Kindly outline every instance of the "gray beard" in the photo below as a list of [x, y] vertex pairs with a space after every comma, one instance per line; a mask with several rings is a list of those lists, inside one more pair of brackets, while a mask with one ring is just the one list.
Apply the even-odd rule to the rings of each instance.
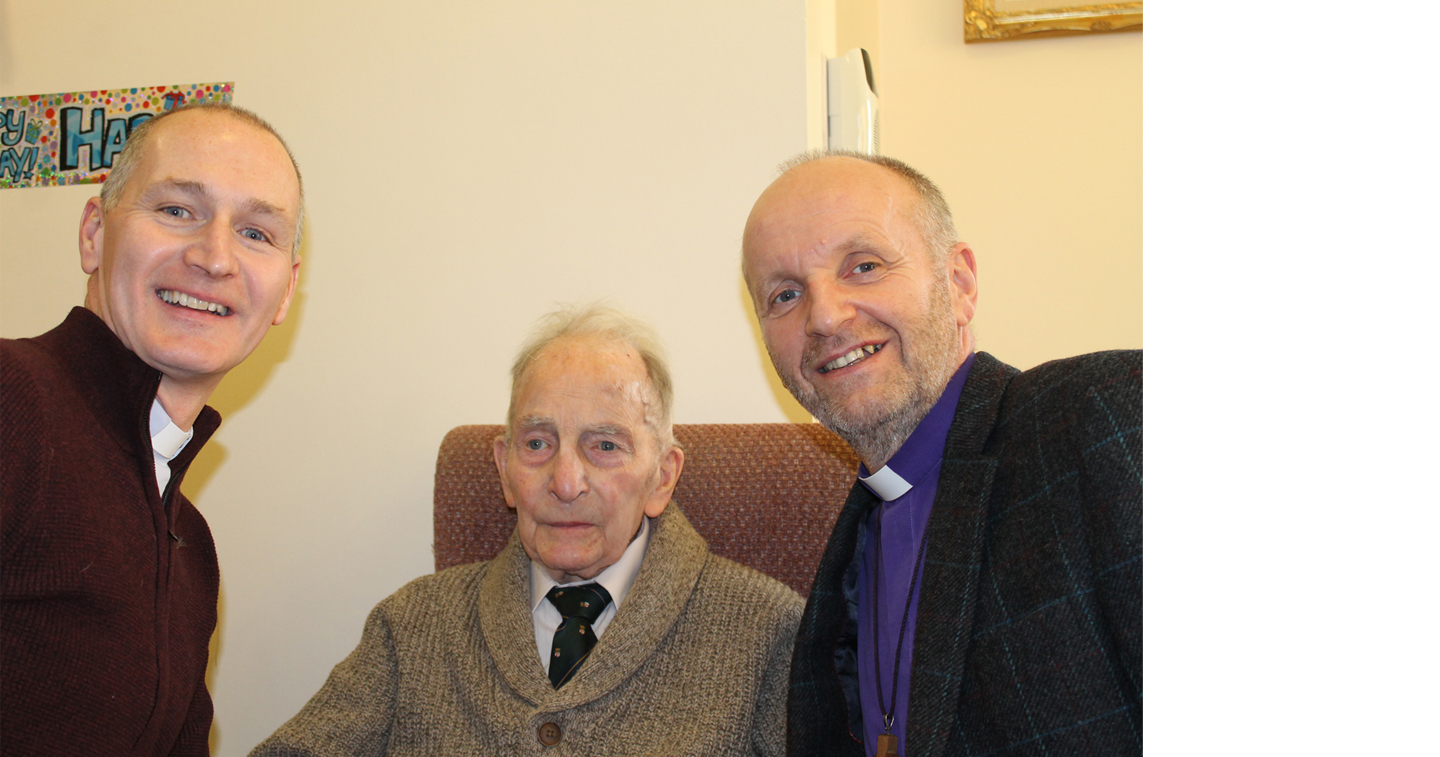
[[[904, 360], [911, 368], [908, 385], [888, 387], [887, 398], [895, 398], [894, 408], [876, 413], [849, 413], [844, 406], [844, 399], [822, 396], [810, 387], [802, 387], [794, 377], [781, 372], [782, 383], [801, 405], [825, 426], [847, 442], [871, 471], [877, 470], [897, 452], [943, 393], [957, 363], [961, 343], [950, 304], [948, 290], [942, 277], [932, 289], [929, 308], [924, 321], [905, 345]], [[772, 364], [780, 365], [772, 351]]]
[[838, 408], [823, 400], [814, 408], [807, 407], [820, 422], [847, 442], [856, 452], [873, 474], [898, 451], [938, 399], [938, 391], [933, 398], [912, 394], [910, 401], [887, 416], [873, 420], [848, 418], [840, 413]]

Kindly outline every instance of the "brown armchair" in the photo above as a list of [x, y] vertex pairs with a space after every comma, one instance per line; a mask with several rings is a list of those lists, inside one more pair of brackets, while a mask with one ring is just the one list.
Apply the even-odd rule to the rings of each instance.
[[[855, 480], [858, 459], [846, 444], [819, 424], [676, 424], [675, 435], [686, 452], [685, 466], [673, 497], [713, 552], [764, 572], [806, 596], [837, 514]], [[438, 455], [434, 494], [435, 558], [436, 570], [491, 558], [506, 544], [517, 518], [504, 501], [492, 455], [493, 440], [505, 430], [500, 425], [465, 425], [447, 433]]]

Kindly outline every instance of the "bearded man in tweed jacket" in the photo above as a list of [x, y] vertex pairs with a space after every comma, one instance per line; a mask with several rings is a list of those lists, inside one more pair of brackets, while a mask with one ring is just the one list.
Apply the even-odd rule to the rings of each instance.
[[[493, 449], [507, 502], [518, 511], [516, 532], [495, 560], [450, 569], [412, 582], [374, 608], [359, 645], [303, 709], [251, 755], [782, 755], [785, 747], [785, 708], [790, 654], [801, 607], [799, 595], [767, 576], [711, 553], [670, 498], [685, 460], [671, 435], [671, 382], [656, 339], [647, 326], [607, 308], [555, 313], [515, 360], [507, 433]], [[563, 615], [577, 592], [593, 592], [604, 612], [590, 618]], [[581, 641], [594, 648], [570, 652]]]
[[1128, 755], [1141, 753], [1141, 353], [1099, 353], [1049, 363], [1022, 373], [975, 349], [970, 325], [978, 296], [974, 252], [957, 238], [946, 202], [932, 182], [899, 160], [855, 154], [811, 154], [797, 159], [758, 199], [745, 228], [743, 269], [767, 348], [779, 376], [799, 402], [855, 448], [863, 464], [820, 562], [795, 645], [789, 705], [789, 755]]

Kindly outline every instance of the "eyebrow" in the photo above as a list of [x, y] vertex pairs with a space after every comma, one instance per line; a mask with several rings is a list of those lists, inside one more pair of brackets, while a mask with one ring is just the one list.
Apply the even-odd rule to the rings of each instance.
[[257, 214], [270, 216], [281, 217], [286, 215], [284, 209], [268, 202], [257, 198], [251, 198], [245, 204], [245, 209], [250, 212]]
[[[546, 416], [529, 415], [518, 418], [516, 425], [518, 430], [542, 430], [553, 431], [556, 426], [554, 419]], [[632, 434], [629, 428], [613, 424], [597, 424], [583, 428], [581, 434], [597, 434], [629, 438]]]
[[844, 250], [846, 255], [862, 250], [870, 250], [880, 246], [883, 239], [869, 230], [860, 230], [843, 240], [837, 247]]
[[176, 179], [171, 178], [160, 181], [147, 188], [144, 196], [148, 196], [169, 190], [177, 191], [202, 200], [213, 200], [213, 195], [205, 185], [197, 181]]
[[[216, 199], [212, 191], [204, 184], [199, 181], [169, 178], [156, 183], [147, 190], [146, 196], [168, 189], [177, 191], [203, 201], [212, 202]], [[248, 198], [243, 205], [244, 210], [251, 213], [282, 218], [286, 214], [284, 209], [269, 202], [258, 198]]]
[[556, 425], [553, 419], [545, 416], [527, 415], [518, 419], [516, 424], [518, 428], [525, 429], [552, 428]]
[[629, 429], [611, 424], [602, 424], [585, 428], [585, 432], [605, 435], [627, 437], [630, 435]]

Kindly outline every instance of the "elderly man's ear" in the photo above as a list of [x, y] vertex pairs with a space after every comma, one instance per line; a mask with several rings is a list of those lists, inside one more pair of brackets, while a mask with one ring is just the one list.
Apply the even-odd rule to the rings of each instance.
[[652, 518], [658, 517], [668, 506], [683, 468], [684, 460], [684, 452], [677, 446], [672, 446], [662, 455], [656, 485], [647, 499], [644, 510], [645, 515]]
[[978, 296], [977, 268], [973, 250], [965, 242], [959, 242], [951, 248], [948, 256], [949, 278], [951, 286], [952, 303], [956, 313], [958, 325], [963, 328], [974, 318]]
[[495, 437], [493, 448], [494, 457], [505, 500], [511, 509], [515, 509], [515, 500], [510, 489], [506, 473], [507, 469], [507, 447], [504, 435]]

